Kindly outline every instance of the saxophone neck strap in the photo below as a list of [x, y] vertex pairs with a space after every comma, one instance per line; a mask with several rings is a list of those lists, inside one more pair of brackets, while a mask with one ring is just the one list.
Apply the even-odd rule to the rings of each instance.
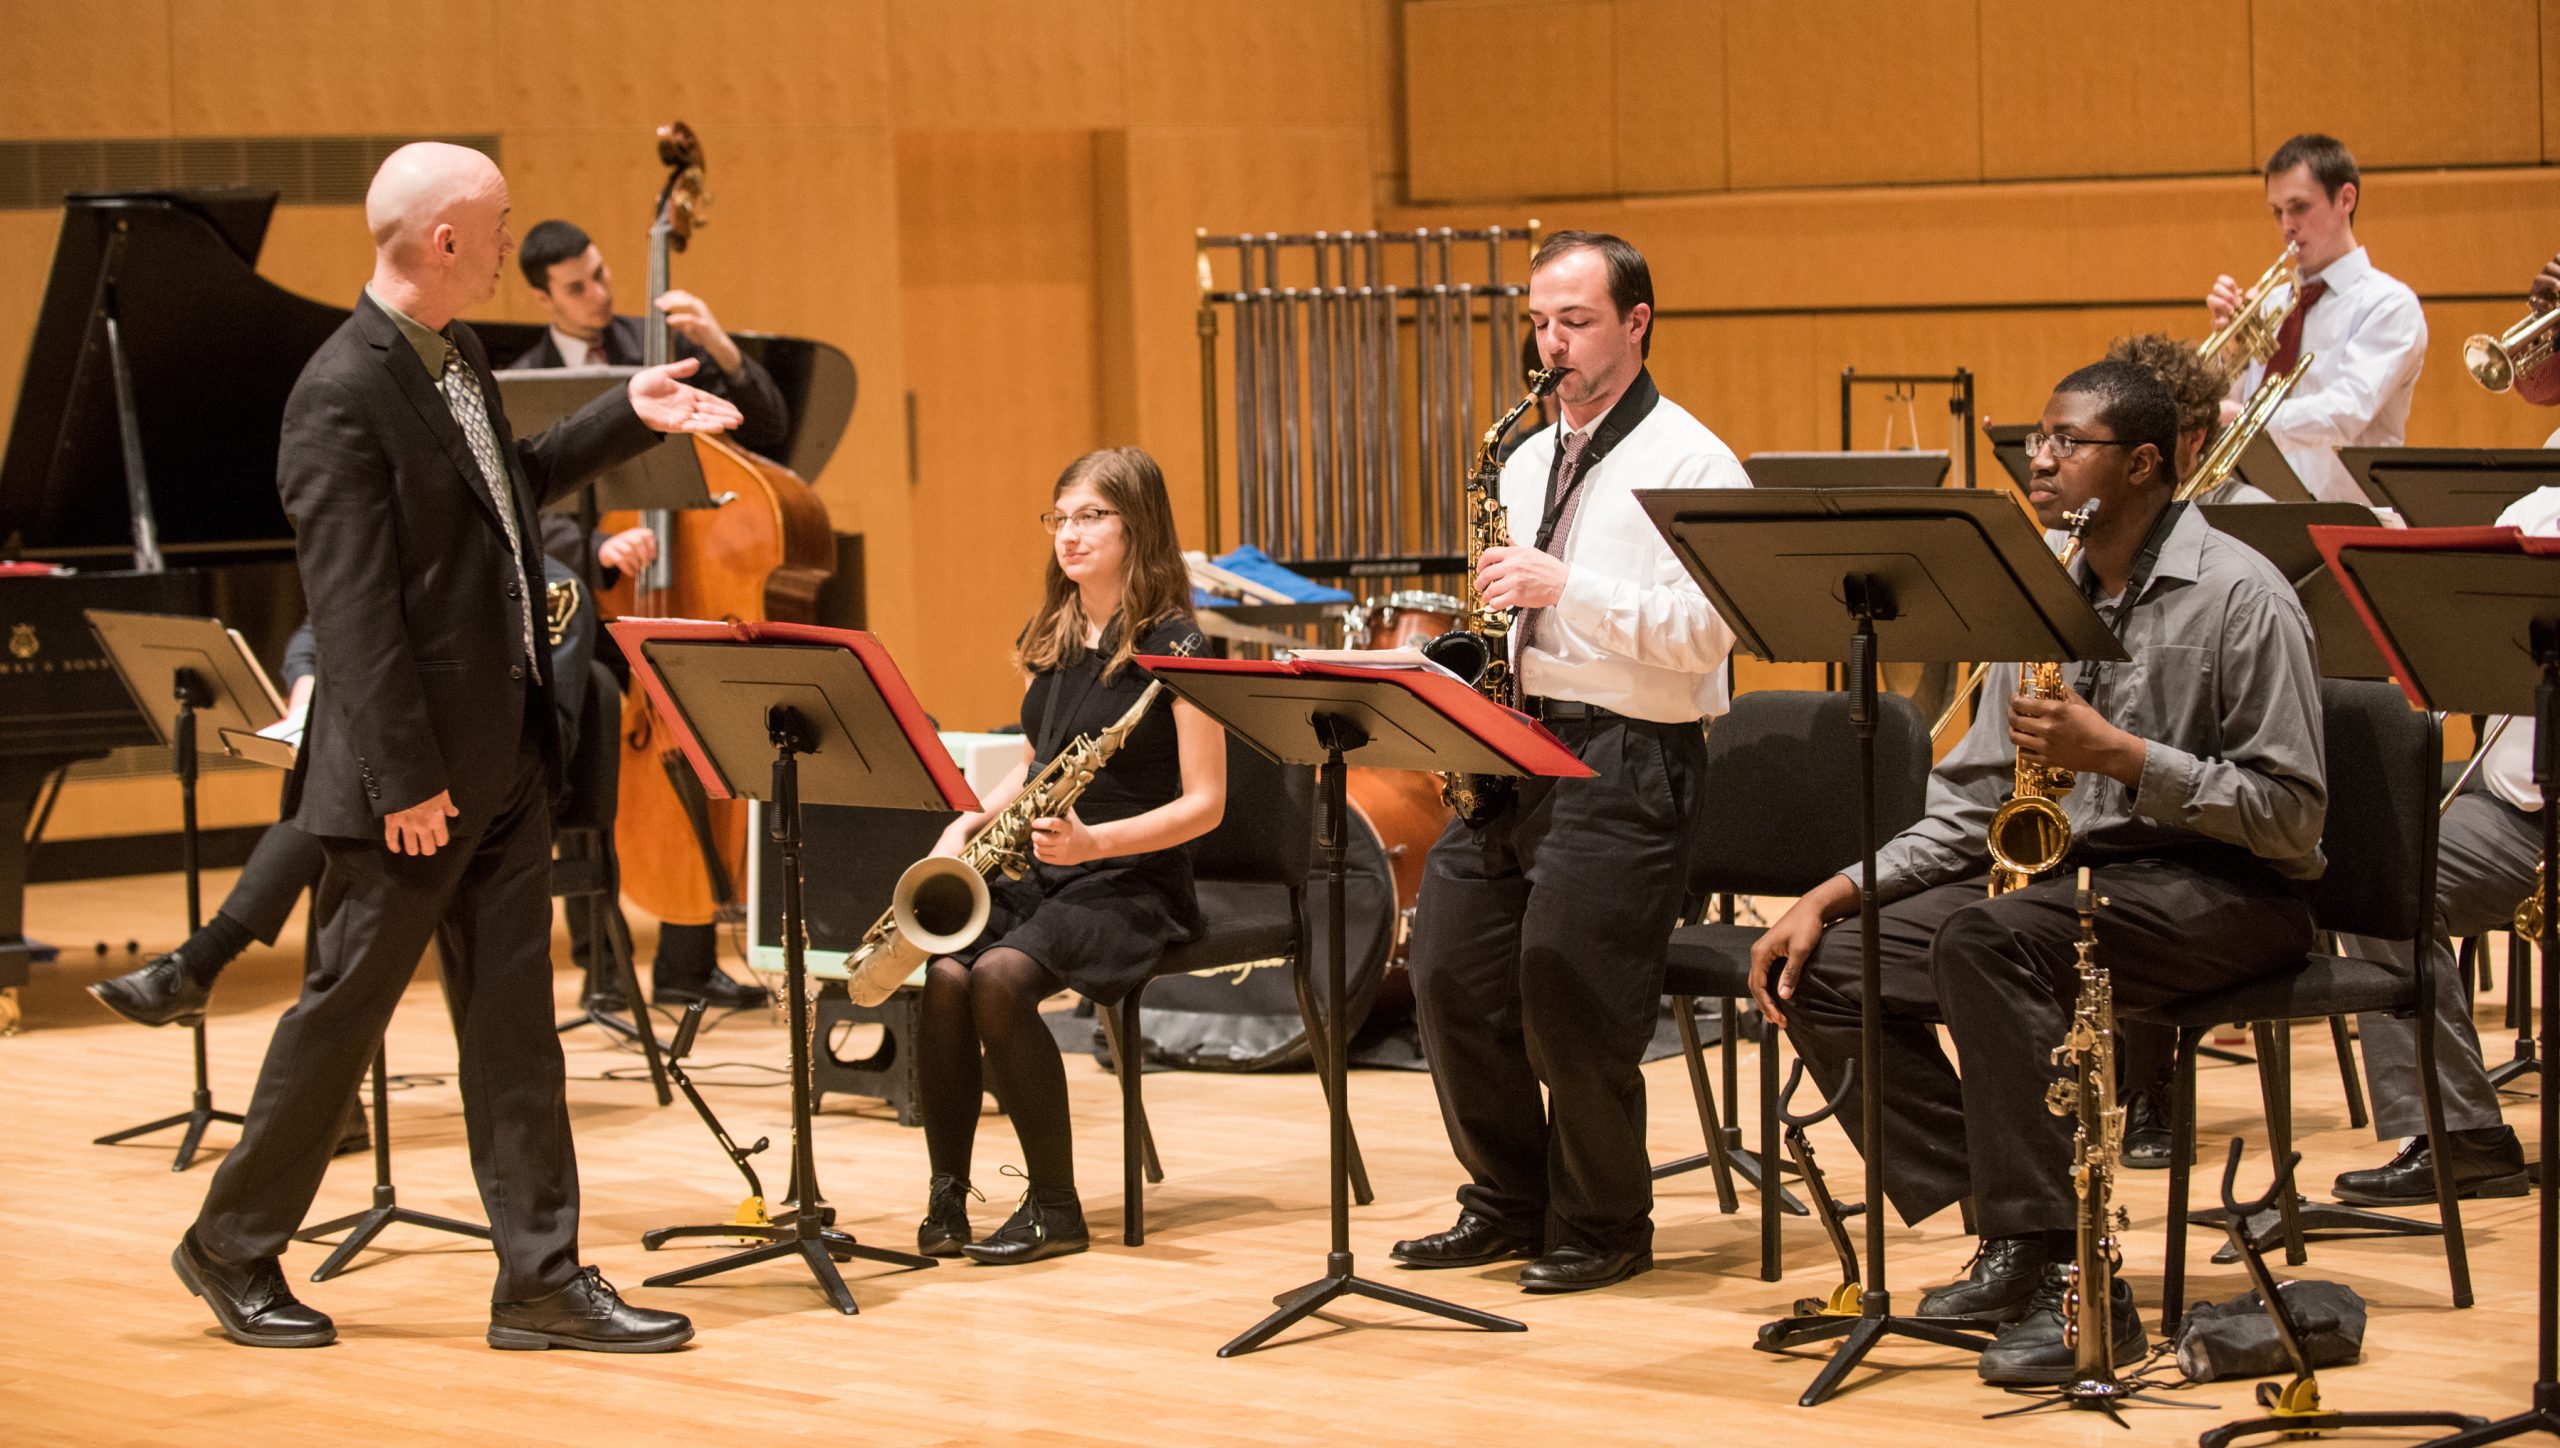
[[1571, 499], [1611, 450], [1651, 414], [1661, 397], [1648, 369], [1642, 368], [1619, 400], [1592, 431], [1572, 477], [1563, 481], [1561, 492], [1557, 484], [1564, 457], [1562, 417], [1557, 424], [1557, 445], [1552, 455], [1545, 493], [1545, 505], [1534, 546], [1549, 553]]
[[[2158, 514], [2132, 564], [2124, 590], [2107, 618], [2111, 633], [2121, 641], [2125, 623], [2145, 592], [2170, 536], [2190, 503], [2173, 500]], [[2084, 700], [2088, 699], [2104, 665], [2101, 660], [2082, 660], [2076, 690]], [[2104, 605], [2095, 597], [2098, 584], [2094, 570], [2089, 570], [2083, 585], [2084, 595], [2103, 609]]]

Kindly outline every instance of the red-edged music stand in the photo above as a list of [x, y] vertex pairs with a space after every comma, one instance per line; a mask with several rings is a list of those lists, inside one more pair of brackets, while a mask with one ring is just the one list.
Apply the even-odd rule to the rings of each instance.
[[1543, 727], [1487, 699], [1442, 669], [1408, 667], [1388, 668], [1306, 660], [1260, 661], [1143, 655], [1137, 660], [1172, 691], [1281, 764], [1317, 764], [1323, 813], [1321, 841], [1329, 905], [1322, 1069], [1327, 1077], [1331, 1243], [1323, 1277], [1274, 1298], [1277, 1310], [1218, 1350], [1222, 1358], [1249, 1352], [1341, 1296], [1357, 1295], [1494, 1331], [1526, 1331], [1526, 1324], [1357, 1276], [1349, 1239], [1348, 1116], [1343, 1004], [1346, 997], [1345, 858], [1348, 765], [1504, 776], [1590, 777], [1594, 772]]
[[623, 619], [608, 626], [711, 799], [756, 798], [772, 804], [770, 828], [781, 849], [793, 1126], [793, 1204], [788, 1225], [734, 1227], [733, 1235], [763, 1239], [763, 1244], [647, 1279], [647, 1286], [672, 1286], [777, 1258], [798, 1256], [839, 1313], [859, 1312], [835, 1264], [856, 1258], [918, 1268], [935, 1266], [933, 1258], [866, 1246], [826, 1224], [814, 1170], [810, 1022], [803, 918], [800, 806], [804, 796], [818, 803], [893, 808], [974, 810], [979, 803], [885, 649], [868, 633], [792, 624]]
[[[2314, 527], [2310, 534], [2414, 706], [2450, 712], [2531, 716], [2535, 724], [2533, 777], [2546, 802], [2551, 798], [2560, 753], [2560, 538], [2528, 536], [2513, 527], [2409, 529]], [[2555, 1298], [2554, 1273], [2560, 1269], [2560, 1201], [2549, 1169], [2560, 1134], [2560, 1098], [2546, 1084], [2540, 1100], [2543, 1162], [2539, 1209], [2537, 1372], [2530, 1407], [2518, 1415], [2436, 1440], [2429, 1448], [2469, 1448], [2535, 1432], [2560, 1436], [2560, 1298]], [[2553, 924], [2560, 921], [2560, 872], [2545, 868], [2540, 883], [2545, 926], [2538, 946], [2544, 1002], [2540, 1039], [2547, 1060], [2555, 1044], [2549, 1004], [2555, 984]], [[2547, 865], [2560, 845], [2560, 810], [2542, 810], [2542, 856]], [[2423, 962], [2428, 941], [2415, 942]]]

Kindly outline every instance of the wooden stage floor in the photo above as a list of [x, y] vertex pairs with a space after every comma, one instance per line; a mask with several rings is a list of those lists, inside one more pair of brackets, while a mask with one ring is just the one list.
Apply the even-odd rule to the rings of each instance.
[[[108, 1149], [89, 1139], [186, 1103], [186, 1036], [115, 1023], [78, 988], [127, 962], [81, 955], [100, 934], [165, 950], [184, 922], [172, 877], [33, 889], [27, 914], [37, 933], [72, 948], [27, 991], [28, 1033], [0, 1047], [0, 1433], [5, 1444], [660, 1444], [829, 1441], [871, 1444], [1758, 1442], [2168, 1444], [2253, 1411], [2248, 1384], [2218, 1383], [2130, 1413], [2130, 1432], [2080, 1414], [1983, 1423], [2014, 1402], [1982, 1386], [1958, 1353], [1891, 1344], [1829, 1406], [1794, 1406], [1818, 1362], [1752, 1351], [1756, 1323], [1833, 1284], [1833, 1262], [1810, 1221], [1789, 1221], [1787, 1280], [1758, 1280], [1755, 1202], [1720, 1217], [1704, 1172], [1662, 1184], [1655, 1272], [1606, 1293], [1531, 1299], [1510, 1285], [1516, 1266], [1433, 1274], [1398, 1272], [1384, 1253], [1394, 1239], [1447, 1225], [1456, 1173], [1423, 1075], [1357, 1072], [1350, 1095], [1379, 1200], [1353, 1214], [1353, 1244], [1368, 1274], [1526, 1320], [1526, 1334], [1481, 1335], [1363, 1301], [1234, 1362], [1213, 1349], [1266, 1313], [1271, 1295], [1320, 1275], [1326, 1239], [1323, 1118], [1313, 1077], [1156, 1074], [1147, 1089], [1168, 1179], [1151, 1193], [1149, 1245], [1120, 1247], [1117, 1093], [1090, 1058], [1069, 1061], [1094, 1251], [1025, 1268], [851, 1269], [860, 1316], [838, 1317], [788, 1264], [638, 1298], [693, 1313], [702, 1333], [690, 1350], [668, 1357], [496, 1353], [482, 1343], [491, 1258], [459, 1239], [396, 1228], [344, 1278], [305, 1290], [340, 1323], [341, 1342], [321, 1352], [257, 1352], [228, 1345], [166, 1265], [212, 1169], [168, 1170], [175, 1135]], [[2365, 1363], [2323, 1376], [2334, 1408], [2454, 1407], [2496, 1416], [2522, 1407], [2532, 1364], [2533, 1202], [2528, 1198], [2468, 1206], [2478, 1307], [2451, 1311], [2441, 1254], [2431, 1241], [2316, 1244], [2306, 1273], [2350, 1282], [2373, 1304]], [[741, 1185], [690, 1110], [653, 1108], [636, 1061], [583, 1031], [570, 1037], [569, 1068], [586, 1203], [585, 1254], [622, 1288], [704, 1250], [643, 1253], [644, 1228], [725, 1218]], [[448, 1029], [431, 980], [407, 999], [390, 1037], [397, 1176], [404, 1205], [475, 1219]], [[922, 1137], [878, 1112], [835, 1108], [815, 1128], [822, 1179], [851, 1231], [877, 1245], [910, 1245], [927, 1178]], [[775, 1137], [761, 1163], [770, 1184], [786, 1175], [782, 1030], [758, 1013], [724, 1020], [696, 1049], [715, 1106], [740, 1138]], [[224, 980], [209, 1031], [218, 1104], [244, 1104], [271, 1025], [296, 986], [299, 953], [256, 949]], [[2309, 1184], [2384, 1157], [2367, 1133], [2348, 1131], [2324, 1037], [2303, 1037], [2298, 1111]], [[1893, 1234], [1897, 1299], [1959, 1270], [1970, 1247], [1951, 1219]], [[2205, 1072], [2202, 1110], [2214, 1177], [2230, 1134], [2261, 1135], [2252, 1075], [2227, 1065]], [[2165, 1174], [2129, 1173], [2130, 1276], [2147, 1305], [2157, 1298]], [[1697, 1128], [1677, 1061], [1648, 1068], [1656, 1159], [1696, 1150]], [[996, 1168], [1020, 1160], [1003, 1117], [987, 1116], [979, 1147], [983, 1230], [1011, 1209]], [[369, 1159], [334, 1165], [314, 1219], [368, 1204]], [[2198, 1265], [2188, 1295], [2224, 1299], [2246, 1287], [2239, 1270]], [[1857, 1180], [1856, 1156], [1827, 1127], [1816, 1146], [1837, 1182]], [[326, 1250], [297, 1244], [285, 1262], [298, 1284]], [[2534, 1139], [2531, 1096], [2510, 1099], [2509, 1118]]]

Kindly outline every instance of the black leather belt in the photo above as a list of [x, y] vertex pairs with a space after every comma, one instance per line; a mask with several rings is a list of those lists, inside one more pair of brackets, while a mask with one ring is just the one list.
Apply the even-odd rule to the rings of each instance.
[[1522, 711], [1543, 723], [1621, 720], [1629, 717], [1603, 707], [1579, 701], [1534, 697], [1524, 698]]

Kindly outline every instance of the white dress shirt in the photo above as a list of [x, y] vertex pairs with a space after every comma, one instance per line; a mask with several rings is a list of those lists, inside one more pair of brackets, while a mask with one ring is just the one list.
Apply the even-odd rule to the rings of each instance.
[[[2361, 246], [2304, 281], [2326, 281], [2329, 290], [2305, 314], [2300, 346], [2314, 358], [2299, 383], [2270, 419], [2267, 432], [2316, 499], [2371, 504], [2333, 450], [2343, 446], [2397, 447], [2404, 443], [2411, 397], [2423, 363], [2428, 334], [2418, 297], [2407, 285], [2375, 268]], [[2236, 381], [2232, 395], [2243, 401], [2255, 390], [2266, 369], [2254, 363]]]
[[[2483, 786], [2509, 805], [2529, 813], [2541, 809], [2541, 796], [2533, 781], [2532, 756], [2534, 721], [2529, 717], [2512, 717], [2478, 767]], [[2500, 527], [2516, 527], [2531, 535], [2560, 535], [2560, 487], [2543, 487], [2511, 504], [2496, 520]]]
[[[1561, 599], [1539, 626], [1536, 646], [1520, 650], [1514, 664], [1523, 695], [1584, 702], [1643, 720], [1676, 723], [1721, 715], [1729, 703], [1722, 669], [1735, 638], [1637, 502], [1637, 490], [1751, 486], [1733, 450], [1667, 396], [1590, 471], [1581, 484], [1583, 497], [1562, 544], [1569, 571]], [[1528, 437], [1507, 462], [1499, 484], [1514, 544], [1532, 545], [1542, 517], [1550, 467], [1558, 442], [1559, 423]]]
[[553, 343], [563, 360], [563, 366], [569, 368], [609, 365], [601, 338], [591, 343], [574, 338], [554, 326], [547, 330]]

